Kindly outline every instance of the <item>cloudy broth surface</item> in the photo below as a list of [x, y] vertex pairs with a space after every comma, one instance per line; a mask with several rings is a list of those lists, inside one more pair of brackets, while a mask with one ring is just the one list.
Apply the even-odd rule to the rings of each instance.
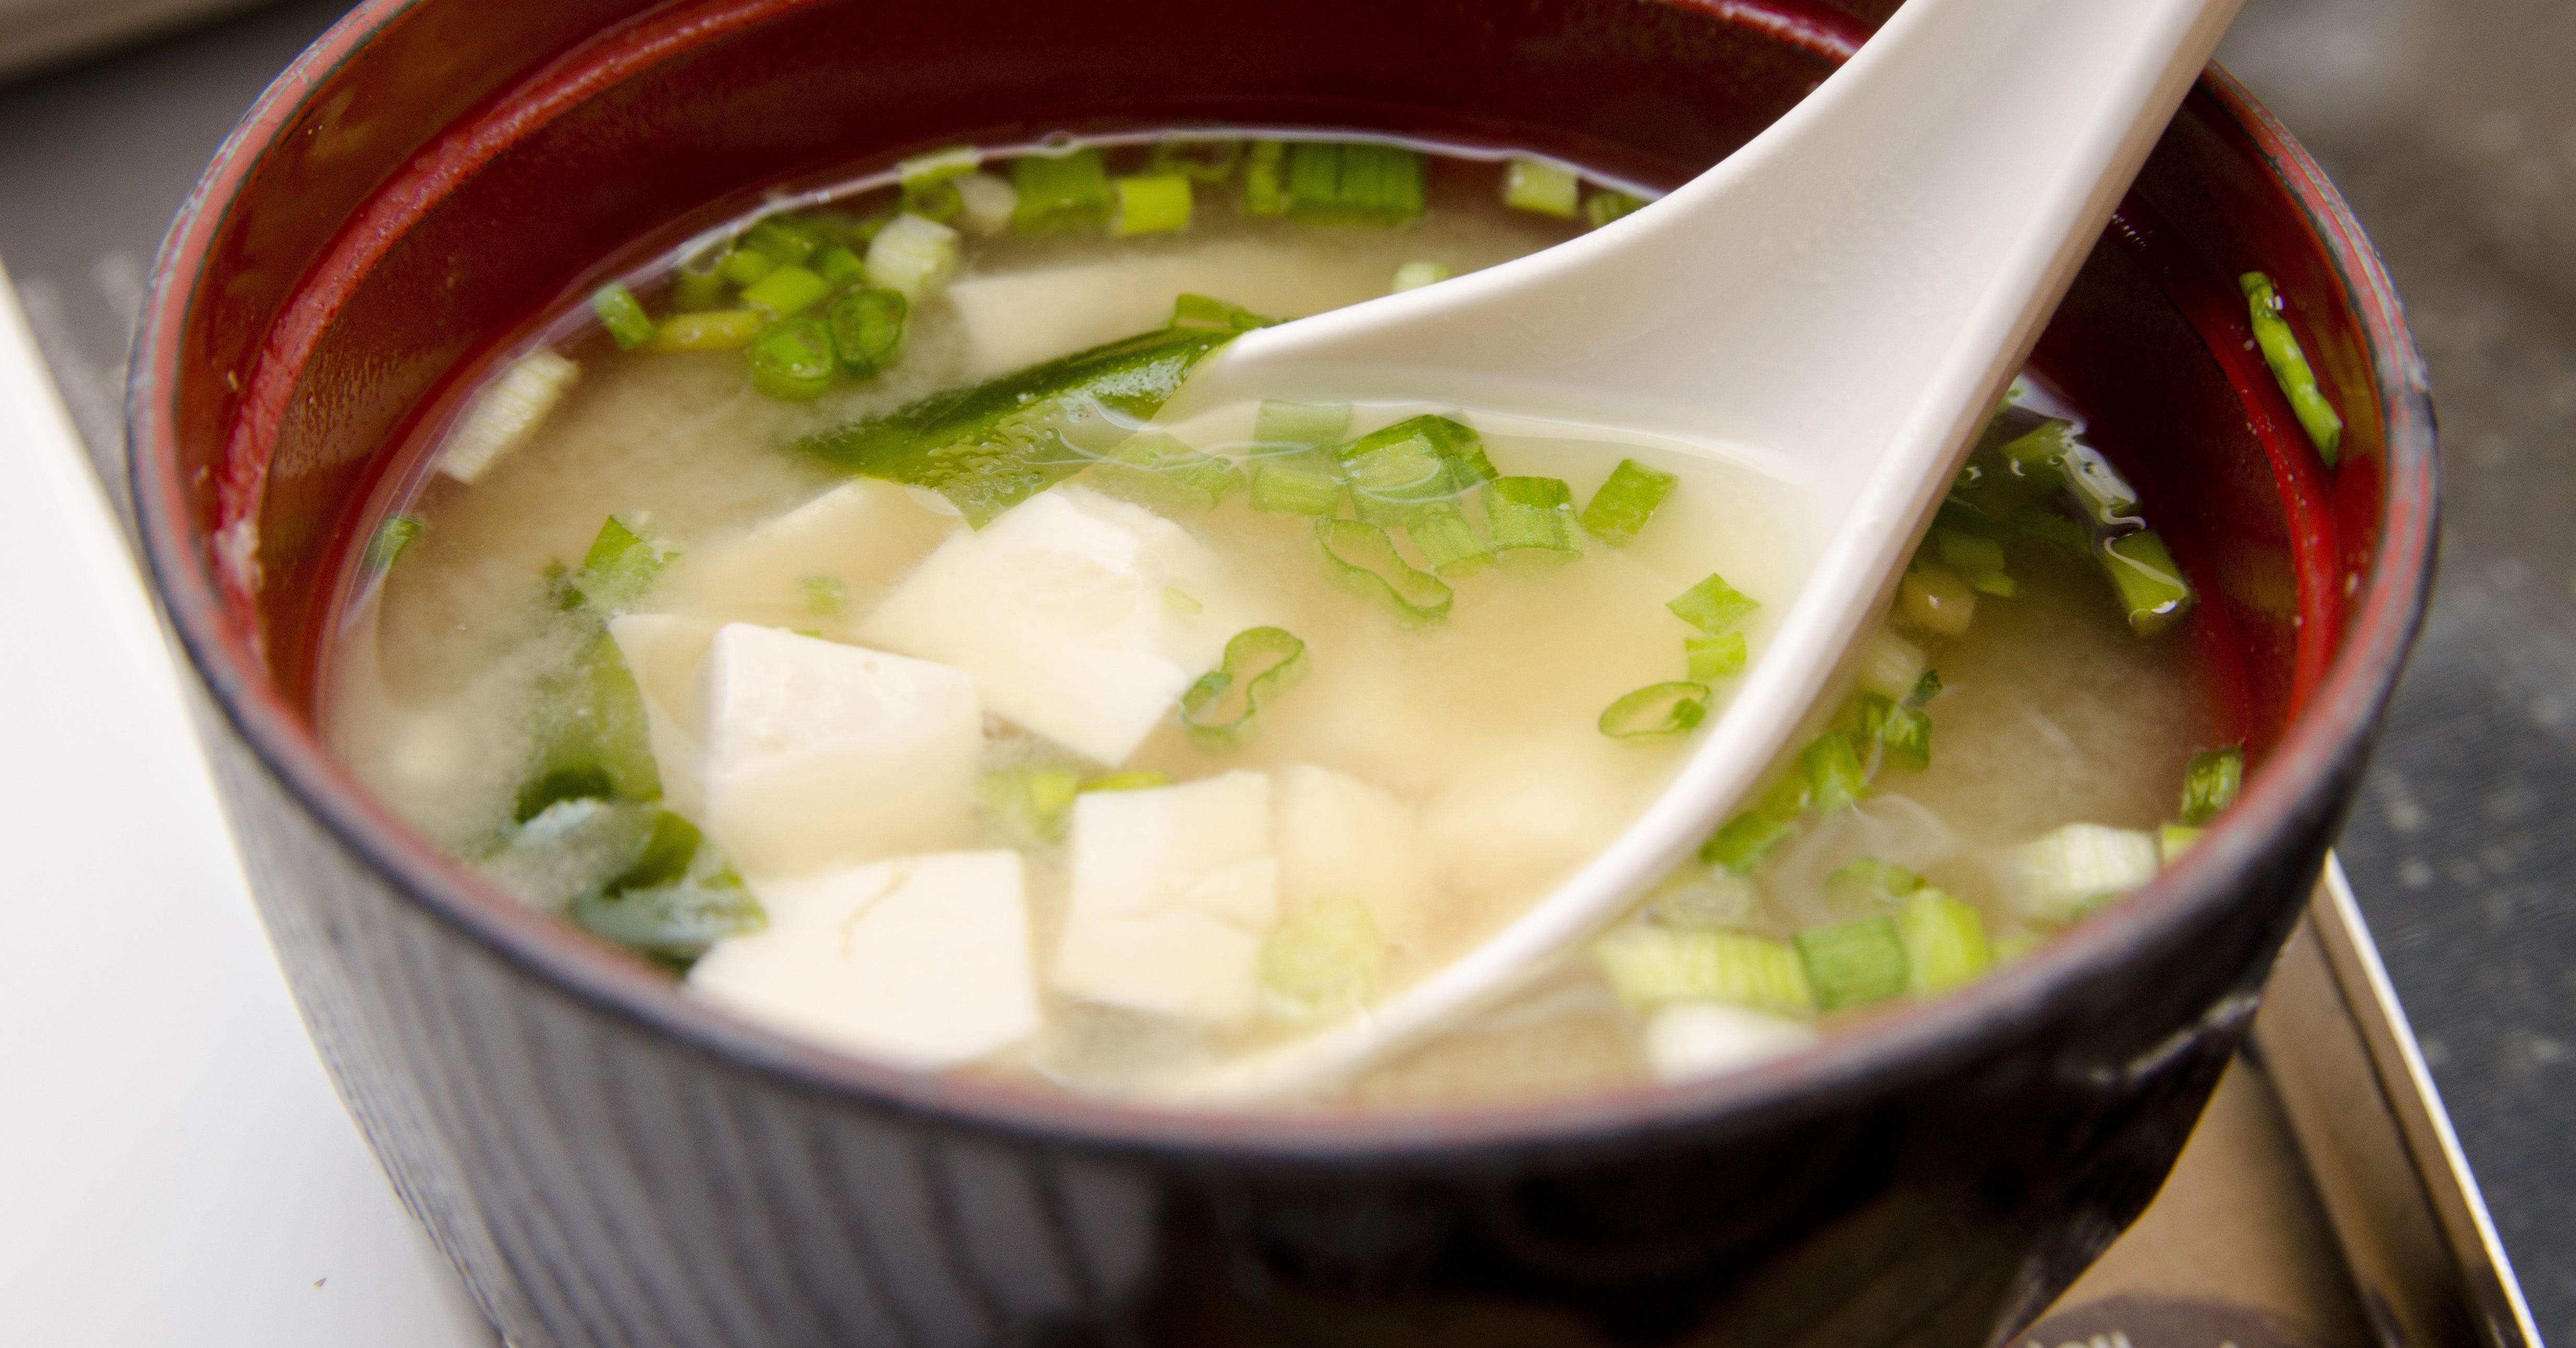
[[[485, 383], [381, 506], [386, 521], [352, 568], [326, 684], [337, 751], [404, 816], [506, 889], [666, 965], [697, 994], [791, 1033], [923, 1068], [1150, 1096], [1226, 1059], [1358, 1014], [1487, 938], [1608, 844], [1676, 770], [1788, 608], [1821, 545], [1810, 489], [1758, 472], [1762, 451], [1646, 443], [1613, 427], [1547, 427], [1469, 408], [1246, 406], [1162, 428], [1129, 396], [1155, 351], [1192, 349], [1183, 330], [1297, 317], [1544, 248], [1634, 202], [1551, 166], [1426, 155], [1418, 147], [1104, 145], [1026, 169], [997, 152], [745, 219], [680, 270], [645, 271], [596, 311], [639, 350], [561, 315]], [[1536, 988], [1326, 1097], [1397, 1104], [1687, 1077], [1796, 1048], [1820, 1026], [1946, 990], [2134, 883], [2195, 749], [2214, 746], [2203, 682], [2089, 555], [2080, 511], [2060, 528], [1949, 521], [1978, 539], [1931, 556], [1842, 712], [1775, 772], [1768, 813], [1713, 840], [1599, 948], [1572, 951]], [[928, 398], [1143, 340], [1075, 398], [1028, 383], [997, 421], [888, 449]], [[2059, 458], [1987, 454], [1994, 521], [2046, 504]], [[906, 292], [898, 355], [855, 361], [861, 293]], [[2034, 841], [2076, 823], [2075, 875], [2032, 874]], [[800, 333], [829, 357], [820, 374], [793, 366]]]

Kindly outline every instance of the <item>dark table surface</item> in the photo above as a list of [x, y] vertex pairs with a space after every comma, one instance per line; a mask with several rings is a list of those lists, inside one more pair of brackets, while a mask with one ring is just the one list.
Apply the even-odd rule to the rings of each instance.
[[[2565, 0], [2251, 0], [2220, 56], [2303, 138], [2342, 186], [2389, 262], [2431, 369], [2446, 445], [2445, 556], [2434, 612], [2342, 846], [2344, 859], [2546, 1337], [2576, 1346], [2576, 874], [2576, 436], [2576, 78], [2576, 7]], [[261, 87], [346, 6], [303, 0], [0, 86], [0, 249], [84, 437], [104, 465], [122, 452], [118, 397], [125, 349], [153, 248], [196, 174]]]

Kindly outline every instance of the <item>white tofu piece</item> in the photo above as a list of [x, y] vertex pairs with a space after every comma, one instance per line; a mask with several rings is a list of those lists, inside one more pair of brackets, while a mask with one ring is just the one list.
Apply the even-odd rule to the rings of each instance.
[[1150, 790], [1085, 793], [1072, 809], [1072, 893], [1052, 972], [1053, 985], [1067, 996], [1216, 1025], [1244, 1020], [1257, 1009], [1259, 950], [1278, 913], [1278, 864], [1272, 854], [1271, 785], [1264, 773], [1238, 771], [1190, 783]]
[[1106, 261], [972, 277], [954, 283], [947, 293], [960, 318], [968, 352], [965, 380], [986, 379], [1165, 325], [1180, 293], [1219, 295], [1256, 313], [1285, 318], [1305, 316], [1383, 295], [1387, 276], [1379, 262], [1286, 252], [1272, 246], [1233, 242], [1127, 255]]
[[1590, 779], [1582, 773], [1553, 771], [1544, 761], [1530, 762], [1502, 755], [1486, 770], [1465, 778], [1429, 800], [1424, 813], [1425, 831], [1448, 884], [1462, 894], [1526, 894], [1562, 881], [1609, 842], [1629, 818], [1623, 802], [1585, 788]]
[[1010, 182], [993, 174], [978, 171], [961, 174], [950, 180], [960, 195], [959, 227], [967, 234], [987, 237], [1000, 234], [1010, 226], [1018, 201], [1018, 192]]
[[750, 1017], [849, 1051], [917, 1068], [940, 1068], [975, 1061], [1034, 1034], [1040, 1022], [1020, 857], [1008, 850], [913, 856], [753, 886], [769, 918], [765, 929], [720, 940], [693, 966], [687, 983], [694, 992]]
[[[1167, 715], [1190, 682], [1220, 663], [1224, 645], [1236, 632], [1268, 621], [1227, 575], [1219, 559], [1177, 525], [1143, 508], [1070, 484], [1041, 493], [1007, 512], [981, 531], [951, 536], [859, 626], [861, 641], [966, 670], [990, 710], [1105, 765], [1121, 764]], [[1167, 597], [1176, 589], [1200, 605], [1190, 613]]]
[[647, 719], [648, 737], [662, 783], [665, 807], [690, 819], [703, 818], [705, 756], [700, 667], [718, 623], [700, 618], [657, 613], [620, 615], [609, 622], [609, 631], [639, 688]]
[[[782, 627], [831, 629], [862, 614], [867, 603], [891, 584], [895, 577], [964, 526], [956, 516], [926, 509], [898, 484], [864, 477], [845, 483], [732, 539], [685, 551], [673, 564], [655, 593], [656, 607], [719, 621], [747, 621]], [[816, 612], [807, 579], [837, 583], [849, 596], [843, 615]]]
[[1434, 895], [1434, 875], [1416, 807], [1366, 782], [1313, 765], [1297, 765], [1278, 770], [1274, 785], [1276, 849], [1280, 865], [1280, 897], [1283, 908], [1292, 912], [1312, 900], [1339, 895], [1366, 902], [1383, 938], [1400, 948], [1420, 946]]
[[727, 624], [715, 633], [702, 666], [706, 750], [703, 824], [747, 876], [788, 877], [827, 867], [961, 845], [973, 833], [975, 780], [983, 745], [981, 706], [968, 676], [942, 665], [747, 624]]
[[1680, 1082], [1718, 1075], [1803, 1049], [1818, 1041], [1818, 1031], [1804, 1022], [1724, 1003], [1686, 1002], [1672, 1004], [1657, 1012], [1645, 1028], [1644, 1047], [1651, 1068], [1662, 1081]]

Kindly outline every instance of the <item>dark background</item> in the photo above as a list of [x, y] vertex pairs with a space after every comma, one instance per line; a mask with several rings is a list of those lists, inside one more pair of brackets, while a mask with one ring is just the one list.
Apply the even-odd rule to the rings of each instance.
[[[2341, 852], [2546, 1337], [2576, 1346], [2576, 918], [2576, 454], [2576, 4], [2566, 0], [2251, 0], [2220, 57], [2302, 137], [2340, 184], [2386, 257], [2430, 366], [2445, 442], [2445, 556], [2433, 613]], [[92, 455], [113, 466], [122, 450], [118, 405], [127, 342], [153, 248], [196, 174], [263, 85], [347, 6], [288, 3], [0, 85], [0, 250]]]

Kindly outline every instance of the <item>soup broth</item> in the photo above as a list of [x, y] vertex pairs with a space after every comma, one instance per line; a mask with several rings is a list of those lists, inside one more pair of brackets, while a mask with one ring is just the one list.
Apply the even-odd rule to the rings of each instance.
[[[373, 790], [504, 888], [670, 967], [695, 993], [791, 1032], [898, 1063], [1150, 1096], [1230, 1058], [1357, 1014], [1474, 947], [1607, 845], [1664, 785], [1795, 596], [1822, 540], [1808, 488], [1760, 472], [1761, 453], [1425, 406], [1263, 406], [1155, 425], [1174, 372], [1245, 325], [1311, 313], [1517, 257], [1634, 208], [1637, 198], [1548, 163], [1257, 137], [933, 155], [706, 236], [543, 325], [424, 441], [351, 575], [328, 682], [334, 743]], [[1435, 1102], [1699, 1075], [1796, 1048], [1833, 1023], [1957, 987], [2140, 882], [2242, 772], [2177, 631], [2190, 591], [2068, 409], [2027, 387], [1999, 418], [1835, 710], [1746, 809], [1618, 928], [1481, 1021], [1323, 1093], [1355, 1102]]]

